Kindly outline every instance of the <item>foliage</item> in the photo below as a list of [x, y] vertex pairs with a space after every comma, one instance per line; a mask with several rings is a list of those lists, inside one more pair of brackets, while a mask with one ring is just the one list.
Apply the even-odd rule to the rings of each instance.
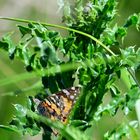
[[[135, 139], [140, 138], [138, 131], [138, 121], [129, 119], [129, 114], [134, 111], [135, 102], [139, 99], [139, 86], [135, 77], [132, 71], [138, 69], [140, 62], [140, 49], [136, 50], [131, 46], [126, 48], [122, 48], [123, 41], [128, 32], [128, 28], [133, 25], [139, 30], [139, 14], [134, 14], [129, 17], [123, 25], [119, 27], [116, 22], [114, 26], [114, 20], [117, 13], [117, 2], [113, 0], [94, 1], [92, 0], [87, 3], [80, 0], [78, 0], [72, 5], [65, 1], [60, 1], [59, 5], [63, 8], [64, 13], [63, 20], [67, 27], [19, 19], [9, 18], [0, 18], [3, 19], [12, 20], [26, 23], [26, 25], [18, 24], [18, 28], [21, 34], [21, 37], [17, 43], [13, 42], [11, 33], [9, 33], [2, 38], [0, 42], [0, 48], [7, 51], [11, 60], [18, 59], [22, 61], [25, 65], [27, 72], [42, 78], [42, 83], [43, 87], [41, 91], [42, 95], [36, 95], [36, 98], [43, 98], [46, 96], [45, 92], [52, 93], [56, 92], [60, 89], [67, 88], [73, 86], [82, 85], [81, 95], [69, 118], [69, 121], [67, 125], [62, 124], [58, 121], [54, 122], [48, 118], [45, 118], [39, 115], [36, 110], [36, 105], [34, 102], [34, 97], [27, 97], [27, 106], [24, 107], [18, 103], [14, 105], [16, 110], [15, 115], [8, 126], [1, 125], [0, 127], [6, 129], [14, 131], [24, 135], [26, 134], [37, 135], [41, 130], [42, 126], [44, 130], [43, 139], [56, 139], [47, 132], [52, 128], [57, 130], [59, 133], [58, 139], [79, 140], [85, 140], [92, 139], [92, 136], [89, 136], [90, 132], [95, 132], [94, 127], [97, 122], [99, 122], [105, 115], [116, 116], [120, 110], [123, 112], [123, 116], [127, 121], [123, 122], [123, 118], [114, 129], [108, 130], [104, 133], [104, 139], [119, 139], [123, 137], [130, 139], [135, 132]], [[123, 79], [128, 77], [129, 88], [124, 92], [117, 83], [118, 79]], [[64, 29], [68, 31], [68, 35], [63, 37], [60, 33], [48, 28], [50, 26]], [[106, 103], [104, 98], [110, 94], [110, 101]]]

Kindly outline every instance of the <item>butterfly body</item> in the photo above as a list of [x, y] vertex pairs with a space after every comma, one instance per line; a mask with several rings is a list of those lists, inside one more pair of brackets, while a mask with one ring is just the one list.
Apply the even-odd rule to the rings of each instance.
[[70, 87], [72, 88], [64, 89], [56, 93], [51, 95], [52, 96], [48, 96], [45, 100], [40, 102], [37, 108], [40, 114], [43, 114], [41, 115], [46, 116], [52, 119], [53, 120], [59, 120], [64, 123], [68, 122], [67, 121], [68, 115], [69, 115], [72, 108], [75, 103], [80, 92], [80, 87]]

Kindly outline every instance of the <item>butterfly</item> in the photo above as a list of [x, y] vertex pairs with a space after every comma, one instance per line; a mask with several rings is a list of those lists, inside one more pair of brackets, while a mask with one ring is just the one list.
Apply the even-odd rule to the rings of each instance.
[[80, 87], [73, 87], [65, 89], [64, 89], [47, 97], [47, 98], [40, 102], [37, 108], [38, 112], [44, 116], [48, 117], [52, 120], [59, 120], [64, 123], [67, 123], [67, 120], [70, 113], [74, 105], [75, 104], [79, 94], [80, 94]]

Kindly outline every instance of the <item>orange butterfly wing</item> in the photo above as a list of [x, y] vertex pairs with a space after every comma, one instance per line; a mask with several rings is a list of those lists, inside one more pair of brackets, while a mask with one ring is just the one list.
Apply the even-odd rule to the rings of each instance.
[[80, 87], [70, 87], [72, 88], [64, 89], [63, 90], [56, 93], [57, 94], [52, 94], [52, 95], [47, 97], [44, 101], [40, 102], [37, 108], [40, 114], [43, 114], [41, 115], [46, 116], [52, 119], [53, 120], [59, 120], [64, 123], [68, 122], [67, 121], [68, 115], [69, 115], [72, 108], [75, 103], [80, 92]]

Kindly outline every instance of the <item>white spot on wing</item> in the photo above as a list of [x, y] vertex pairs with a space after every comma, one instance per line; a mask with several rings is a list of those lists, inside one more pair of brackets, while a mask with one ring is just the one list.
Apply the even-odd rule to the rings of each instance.
[[52, 102], [56, 103], [56, 101], [52, 95], [50, 98]]
[[74, 96], [72, 95], [70, 95], [70, 99], [73, 100], [74, 98]]
[[70, 95], [70, 91], [69, 93], [66, 89], [61, 90], [68, 96]]
[[72, 90], [75, 90], [75, 87], [71, 87]]

